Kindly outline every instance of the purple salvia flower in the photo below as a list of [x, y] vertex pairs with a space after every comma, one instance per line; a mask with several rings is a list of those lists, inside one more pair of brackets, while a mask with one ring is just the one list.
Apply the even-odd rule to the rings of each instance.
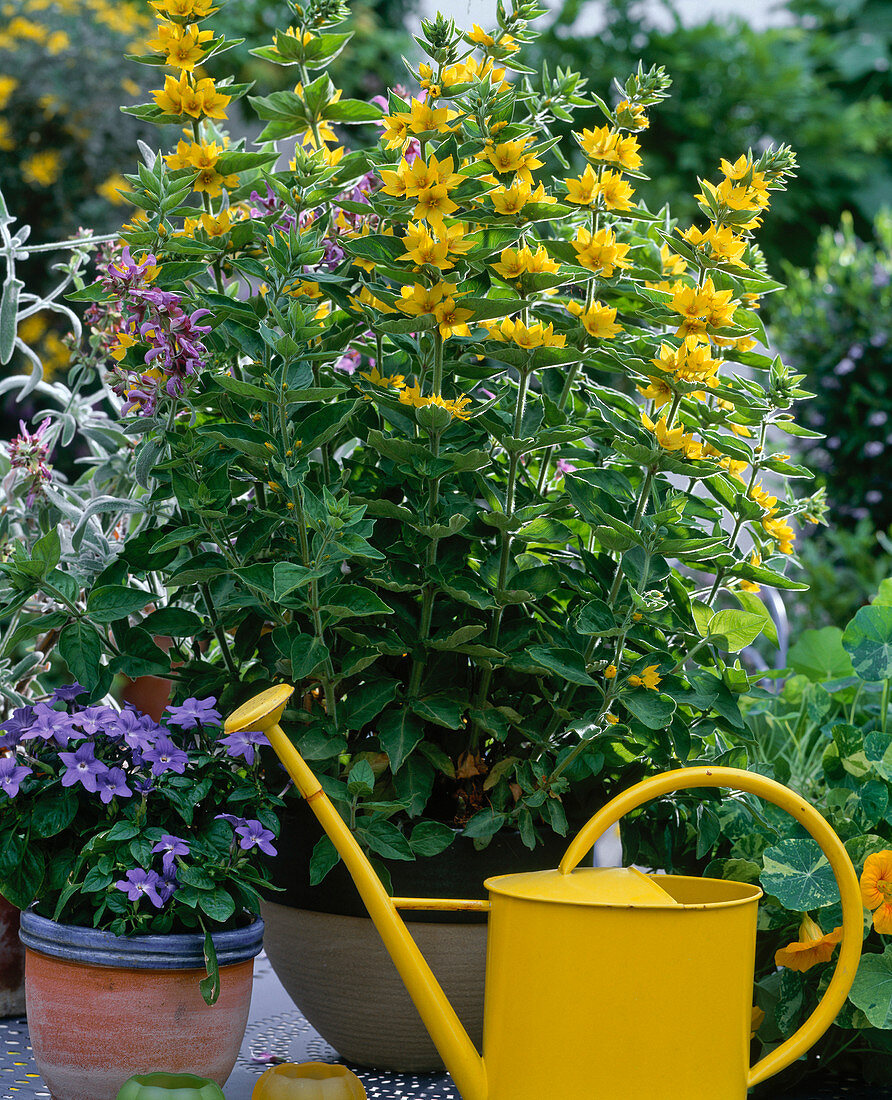
[[107, 766], [101, 761], [95, 759], [94, 748], [92, 742], [85, 742], [78, 747], [75, 752], [60, 752], [59, 757], [68, 767], [62, 777], [62, 786], [70, 787], [79, 781], [89, 793], [97, 793], [99, 776], [108, 771]]
[[205, 699], [188, 698], [181, 706], [168, 707], [165, 715], [165, 719], [168, 726], [177, 726], [183, 729], [196, 728], [199, 724], [206, 725], [220, 725], [222, 721], [222, 716], [215, 708], [216, 700], [213, 696]]
[[49, 454], [49, 446], [43, 442], [43, 437], [49, 428], [51, 421], [46, 417], [32, 434], [23, 421], [19, 422], [20, 434], [9, 443], [8, 450], [11, 469], [10, 478], [15, 479], [14, 471], [18, 471], [25, 475], [28, 486], [26, 505], [30, 510], [35, 500], [43, 494], [44, 484], [52, 479], [52, 469], [46, 464]]
[[34, 771], [26, 766], [17, 764], [14, 756], [0, 758], [0, 788], [11, 798], [15, 797], [18, 793], [21, 782]]
[[150, 266], [155, 266], [157, 262], [154, 254], [148, 254], [142, 262], [138, 264], [132, 259], [129, 246], [124, 246], [121, 256], [117, 261], [109, 263], [103, 282], [107, 288], [116, 291], [134, 288], [143, 281], [143, 277]]
[[249, 764], [253, 764], [255, 759], [255, 745], [265, 745], [269, 743], [265, 734], [261, 731], [237, 731], [219, 739], [219, 743], [224, 746], [229, 756], [236, 757], [243, 757]]
[[266, 829], [258, 819], [247, 819], [240, 825], [235, 827], [235, 834], [240, 837], [239, 845], [242, 850], [249, 850], [256, 847], [268, 855], [274, 856], [278, 853], [270, 842], [275, 838], [275, 834], [270, 830]]
[[137, 902], [144, 896], [148, 898], [156, 908], [163, 908], [164, 902], [158, 889], [163, 880], [155, 871], [146, 871], [142, 869], [131, 869], [126, 872], [126, 878], [115, 883], [116, 888], [126, 893], [129, 901]]
[[132, 796], [133, 792], [126, 784], [127, 777], [124, 771], [118, 767], [111, 767], [105, 772], [97, 776], [98, 792], [103, 803], [109, 804], [114, 797], [126, 798]]
[[168, 771], [183, 774], [188, 762], [188, 754], [177, 746], [169, 737], [163, 736], [141, 752], [142, 759], [152, 765], [152, 774], [158, 776]]
[[175, 862], [176, 856], [189, 854], [191, 850], [190, 845], [184, 840], [173, 835], [165, 834], [152, 848], [152, 853], [163, 853], [162, 860], [162, 867], [165, 875], [175, 877]]

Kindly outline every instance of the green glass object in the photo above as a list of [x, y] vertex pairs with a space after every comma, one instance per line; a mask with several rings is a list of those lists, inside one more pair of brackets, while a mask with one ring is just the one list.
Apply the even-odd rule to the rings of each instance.
[[225, 1100], [223, 1092], [219, 1085], [209, 1079], [190, 1074], [163, 1072], [157, 1072], [148, 1074], [131, 1076], [118, 1092], [116, 1100]]

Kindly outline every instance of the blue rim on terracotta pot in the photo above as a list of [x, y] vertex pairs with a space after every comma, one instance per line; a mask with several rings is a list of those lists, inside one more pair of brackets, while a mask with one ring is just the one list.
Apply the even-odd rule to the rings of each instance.
[[[79, 926], [56, 923], [29, 910], [21, 914], [20, 938], [25, 947], [51, 957], [101, 966], [137, 969], [203, 969], [205, 965], [203, 948], [204, 936], [202, 932], [140, 935], [124, 937], [109, 932]], [[254, 957], [262, 950], [264, 922], [258, 917], [247, 927], [211, 933], [220, 967], [239, 963]]]

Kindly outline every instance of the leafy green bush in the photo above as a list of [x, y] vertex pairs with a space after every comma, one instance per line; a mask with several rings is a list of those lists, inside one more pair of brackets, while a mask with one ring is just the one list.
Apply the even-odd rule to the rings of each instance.
[[844, 215], [838, 231], [826, 227], [820, 234], [814, 271], [787, 268], [788, 290], [775, 302], [771, 337], [781, 352], [807, 377], [809, 387], [816, 395], [801, 418], [804, 425], [827, 438], [801, 438], [795, 441], [825, 485], [833, 520], [849, 526], [867, 516], [880, 530], [892, 524], [892, 394], [892, 214], [882, 211], [873, 222], [877, 244], [858, 241], [850, 215]]
[[[852, 208], [864, 233], [882, 198], [892, 193], [892, 165], [889, 158], [889, 135], [892, 110], [888, 97], [888, 75], [878, 71], [862, 82], [843, 80], [839, 45], [850, 51], [867, 50], [845, 22], [840, 24], [829, 18], [814, 28], [815, 16], [803, 3], [795, 26], [757, 30], [742, 19], [722, 18], [687, 27], [677, 16], [669, 30], [656, 23], [652, 5], [612, 0], [597, 5], [568, 0], [537, 45], [539, 59], [584, 71], [593, 86], [606, 86], [615, 71], [634, 66], [638, 59], [664, 66], [673, 78], [673, 108], [654, 115], [648, 137], [650, 182], [640, 192], [653, 210], [672, 197], [673, 214], [680, 219], [691, 218], [695, 209], [692, 200], [678, 202], [678, 195], [690, 194], [703, 164], [715, 161], [733, 148], [763, 149], [769, 141], [789, 141], [797, 146], [798, 185], [779, 198], [759, 242], [772, 265], [785, 256], [797, 263], [810, 263], [814, 242], [822, 225], [838, 223], [841, 211]], [[572, 28], [580, 14], [590, 22], [594, 7], [607, 24], [595, 34], [576, 34]], [[846, 3], [846, 13], [862, 10], [871, 31], [886, 24], [870, 15], [868, 2]], [[819, 7], [829, 16], [830, 1]]]

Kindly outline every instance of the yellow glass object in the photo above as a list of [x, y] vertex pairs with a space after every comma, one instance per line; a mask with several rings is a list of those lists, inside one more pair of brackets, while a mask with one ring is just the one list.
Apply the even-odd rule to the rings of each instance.
[[299, 1064], [288, 1063], [275, 1066], [265, 1071], [258, 1080], [252, 1092], [252, 1100], [366, 1100], [367, 1094], [359, 1078], [344, 1066], [315, 1062]]
[[[282, 686], [262, 693], [225, 722], [225, 730], [261, 729], [338, 850], [425, 1024], [464, 1100], [539, 1100], [550, 1095], [565, 1100], [694, 1100], [744, 1100], [748, 1088], [780, 1071], [803, 1054], [831, 1025], [854, 980], [862, 945], [862, 903], [856, 874], [842, 843], [821, 815], [790, 789], [755, 773], [723, 767], [693, 767], [650, 778], [613, 799], [587, 823], [570, 845], [558, 870], [499, 876], [485, 881], [490, 895], [483, 1057], [477, 1052], [397, 911], [424, 906], [422, 899], [391, 899], [352, 834], [278, 723], [292, 689]], [[722, 786], [755, 794], [789, 812], [821, 846], [836, 876], [843, 908], [843, 939], [833, 978], [814, 1012], [795, 1034], [750, 1069], [749, 1058], [758, 887], [731, 881], [645, 874], [631, 868], [576, 868], [597, 839], [625, 815], [652, 799], [676, 790]], [[487, 903], [430, 901], [431, 908], [483, 908]]]

